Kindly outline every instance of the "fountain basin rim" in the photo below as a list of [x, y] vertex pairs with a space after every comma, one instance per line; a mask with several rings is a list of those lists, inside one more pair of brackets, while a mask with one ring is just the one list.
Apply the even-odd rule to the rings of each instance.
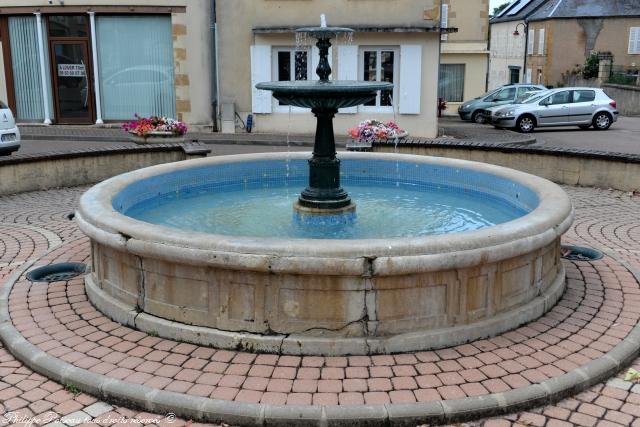
[[440, 235], [406, 238], [349, 240], [261, 238], [231, 236], [185, 231], [139, 221], [117, 212], [112, 206], [112, 199], [127, 186], [140, 179], [171, 172], [175, 170], [230, 163], [261, 160], [307, 159], [310, 153], [269, 153], [212, 157], [149, 167], [117, 176], [94, 186], [82, 196], [76, 217], [80, 227], [89, 237], [114, 248], [123, 248], [132, 253], [151, 254], [157, 258], [177, 259], [190, 264], [222, 265], [257, 271], [322, 271], [328, 265], [332, 265], [331, 274], [361, 274], [370, 261], [376, 274], [396, 274], [400, 271], [426, 271], [460, 263], [472, 265], [516, 256], [555, 239], [568, 229], [573, 219], [573, 211], [568, 196], [560, 187], [542, 178], [502, 167], [461, 160], [399, 154], [365, 153], [340, 153], [341, 159], [363, 159], [420, 162], [475, 170], [509, 178], [532, 189], [539, 196], [539, 206], [528, 214], [513, 221], [477, 230]]
[[300, 95], [334, 96], [340, 94], [357, 94], [374, 92], [380, 90], [390, 90], [394, 87], [393, 83], [386, 82], [335, 80], [323, 81], [317, 80], [304, 80], [300, 81], [281, 81], [263, 82], [256, 84], [256, 88], [262, 90], [267, 90], [280, 93], [288, 93]]

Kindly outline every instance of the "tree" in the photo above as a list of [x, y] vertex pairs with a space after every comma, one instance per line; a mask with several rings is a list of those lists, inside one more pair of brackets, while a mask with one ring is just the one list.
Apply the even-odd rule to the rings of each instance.
[[496, 16], [497, 15], [506, 8], [509, 4], [509, 2], [508, 1], [495, 8], [494, 7], [492, 17]]

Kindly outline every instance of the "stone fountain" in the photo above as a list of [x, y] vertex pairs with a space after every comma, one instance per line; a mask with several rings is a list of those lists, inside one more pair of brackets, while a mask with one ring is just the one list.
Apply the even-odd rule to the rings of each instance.
[[[345, 81], [328, 80], [332, 72], [328, 59], [328, 51], [331, 46], [331, 39], [336, 38], [339, 34], [352, 33], [353, 29], [322, 26], [318, 27], [307, 27], [298, 29], [296, 33], [308, 35], [318, 40], [316, 44], [320, 53], [320, 59], [316, 71], [320, 81], [284, 81], [261, 83], [255, 86], [259, 89], [272, 91], [274, 97], [284, 104], [311, 109], [317, 120], [317, 124], [312, 158], [309, 161], [309, 184], [302, 192], [294, 206], [297, 211], [319, 214], [332, 214], [353, 211], [355, 206], [348, 194], [340, 185], [340, 161], [336, 156], [335, 142], [333, 126], [333, 118], [340, 108], [354, 107], [375, 99], [378, 91], [393, 88], [393, 84], [386, 82]], [[322, 24], [325, 24], [324, 14], [321, 19]]]
[[[574, 220], [569, 198], [559, 186], [536, 176], [488, 164], [433, 157], [378, 153], [341, 153], [342, 164], [336, 157], [332, 120], [338, 109], [362, 104], [375, 97], [377, 91], [393, 87], [389, 83], [331, 81], [327, 52], [332, 38], [350, 29], [322, 27], [299, 29], [317, 38], [321, 57], [318, 69], [319, 81], [274, 82], [257, 85], [288, 105], [311, 108], [318, 120], [312, 159], [307, 153], [274, 153], [215, 157], [160, 165], [117, 176], [94, 186], [82, 196], [76, 216], [79, 226], [91, 239], [92, 266], [84, 281], [90, 302], [115, 321], [159, 336], [213, 347], [287, 354], [339, 355], [389, 353], [447, 347], [506, 331], [540, 316], [553, 306], [565, 288], [565, 272], [560, 259], [560, 238]], [[290, 188], [301, 188], [308, 183], [295, 203], [296, 210], [315, 220], [298, 224], [291, 218]], [[339, 223], [335, 234], [330, 222], [355, 209], [350, 197], [341, 186], [341, 180], [358, 199], [358, 216]]]

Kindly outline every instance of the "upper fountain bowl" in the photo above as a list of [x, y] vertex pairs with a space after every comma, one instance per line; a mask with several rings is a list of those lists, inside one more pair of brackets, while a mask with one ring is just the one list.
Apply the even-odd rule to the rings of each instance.
[[301, 80], [299, 81], [280, 81], [260, 83], [256, 85], [257, 89], [272, 91], [274, 97], [284, 104], [305, 108], [314, 108], [335, 109], [353, 107], [375, 99], [378, 90], [392, 90], [393, 83], [369, 81], [341, 81], [337, 80], [323, 81], [315, 81]]
[[308, 34], [317, 39], [332, 39], [337, 37], [337, 35], [347, 33], [352, 33], [355, 31], [353, 29], [342, 27], [331, 27], [322, 26], [318, 27], [305, 27], [297, 29], [295, 33], [304, 33]]

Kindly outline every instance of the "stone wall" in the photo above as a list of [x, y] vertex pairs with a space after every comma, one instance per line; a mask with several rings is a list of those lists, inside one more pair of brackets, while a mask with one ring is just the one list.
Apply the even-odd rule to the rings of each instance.
[[612, 84], [604, 84], [602, 87], [610, 97], [616, 101], [618, 110], [623, 115], [640, 115], [640, 86], [631, 86]]
[[[556, 148], [516, 147], [501, 146], [497, 144], [493, 147], [485, 146], [480, 149], [476, 146], [445, 144], [407, 144], [398, 146], [397, 152], [403, 153], [462, 159], [504, 166], [539, 176], [560, 184], [610, 188], [625, 191], [640, 191], [640, 156], [611, 153], [596, 153], [585, 150], [576, 150]], [[395, 152], [394, 145], [374, 146], [374, 151], [385, 152]]]
[[149, 166], [207, 156], [209, 149], [199, 145], [187, 148], [177, 144], [150, 147], [128, 147], [112, 148], [108, 150], [86, 150], [53, 155], [17, 155], [0, 159], [0, 196], [10, 194], [54, 188], [76, 186], [96, 183], [116, 175]]

